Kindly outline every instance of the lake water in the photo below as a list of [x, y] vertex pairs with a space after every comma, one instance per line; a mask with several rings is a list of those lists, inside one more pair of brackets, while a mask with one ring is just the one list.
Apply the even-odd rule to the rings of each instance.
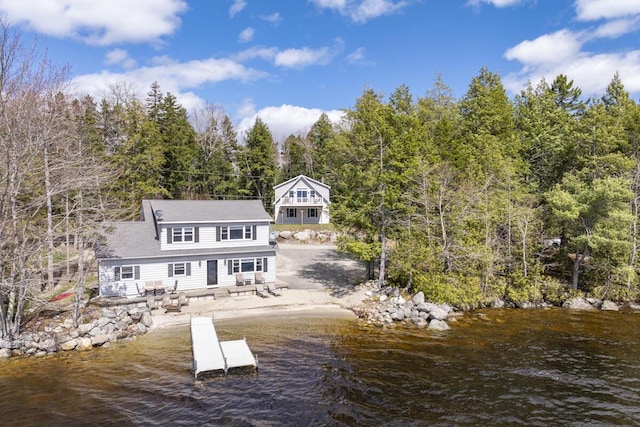
[[220, 340], [246, 338], [253, 352], [259, 354], [259, 372], [240, 372], [194, 381], [189, 327], [183, 326], [155, 331], [134, 341], [84, 353], [68, 353], [47, 357], [0, 361], [0, 423], [4, 425], [106, 425], [349, 426], [393, 426], [512, 425], [547, 426], [640, 425], [640, 313], [578, 312], [555, 309], [547, 310], [490, 310], [467, 314], [444, 333], [402, 326], [386, 330], [362, 326], [350, 318], [319, 318], [298, 313], [276, 317], [220, 320], [215, 322]]

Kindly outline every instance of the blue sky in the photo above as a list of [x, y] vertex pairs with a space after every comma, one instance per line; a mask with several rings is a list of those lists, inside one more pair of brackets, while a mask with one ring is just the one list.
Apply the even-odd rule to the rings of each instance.
[[343, 109], [353, 106], [357, 97], [368, 87], [386, 96], [403, 83], [407, 85], [416, 98], [432, 88], [438, 73], [460, 98], [464, 95], [472, 78], [484, 66], [500, 75], [511, 97], [527, 86], [527, 80], [536, 83], [543, 77], [550, 82], [559, 72], [568, 75], [586, 96], [601, 95], [616, 71], [635, 99], [640, 95], [640, 0], [91, 0], [0, 0], [0, 13], [27, 38], [35, 35], [54, 63], [71, 66], [71, 87], [78, 93], [102, 97], [114, 85], [125, 85], [143, 100], [152, 82], [157, 81], [164, 92], [172, 92], [190, 112], [215, 104], [231, 116], [241, 134], [260, 116], [280, 141], [290, 133], [305, 133], [323, 110], [337, 122]]

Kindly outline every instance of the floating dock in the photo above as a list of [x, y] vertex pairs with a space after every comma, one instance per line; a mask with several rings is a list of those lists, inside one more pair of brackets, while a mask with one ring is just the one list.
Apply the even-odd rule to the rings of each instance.
[[219, 341], [217, 335], [213, 322], [213, 318], [209, 317], [191, 317], [191, 332], [193, 352], [193, 362], [194, 374], [197, 379], [199, 374], [210, 372], [222, 371], [226, 374], [228, 370], [232, 368], [253, 366], [258, 367], [257, 359], [251, 352], [245, 339], [229, 341]]

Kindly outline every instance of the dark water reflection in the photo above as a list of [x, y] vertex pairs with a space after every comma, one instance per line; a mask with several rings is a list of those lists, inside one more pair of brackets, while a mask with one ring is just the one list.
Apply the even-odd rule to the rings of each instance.
[[464, 316], [449, 332], [437, 333], [408, 327], [385, 330], [357, 326], [354, 320], [291, 316], [216, 321], [220, 339], [237, 339], [246, 334], [251, 349], [260, 356], [260, 373], [237, 373], [196, 382], [192, 379], [190, 338], [188, 326], [156, 331], [136, 341], [97, 351], [0, 362], [0, 424], [5, 425], [189, 425], [271, 426], [290, 425], [530, 425], [640, 425], [640, 345], [637, 331], [640, 313], [587, 313], [558, 310], [493, 310]]

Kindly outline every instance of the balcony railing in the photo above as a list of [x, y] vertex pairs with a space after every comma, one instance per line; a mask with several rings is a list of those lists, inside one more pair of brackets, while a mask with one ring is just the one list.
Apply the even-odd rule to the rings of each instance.
[[311, 204], [316, 205], [322, 205], [322, 197], [283, 197], [282, 205], [307, 205]]

